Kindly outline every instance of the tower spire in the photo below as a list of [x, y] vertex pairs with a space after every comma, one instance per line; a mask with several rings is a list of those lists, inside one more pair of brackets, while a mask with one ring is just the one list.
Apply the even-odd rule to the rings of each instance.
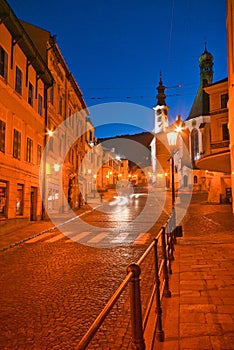
[[162, 79], [162, 73], [160, 70], [160, 77], [159, 84], [157, 88], [158, 94], [157, 93], [156, 97], [158, 101], [157, 100], [157, 105], [162, 105], [166, 106], [166, 101], [165, 103], [166, 96], [164, 92], [166, 88], [163, 84]]

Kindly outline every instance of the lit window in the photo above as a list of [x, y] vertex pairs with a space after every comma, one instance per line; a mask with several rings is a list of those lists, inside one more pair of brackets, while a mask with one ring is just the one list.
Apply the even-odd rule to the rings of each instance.
[[28, 138], [27, 137], [26, 153], [26, 161], [31, 163], [32, 162], [33, 152], [33, 143], [32, 139]]
[[13, 147], [13, 157], [19, 159], [20, 159], [21, 153], [21, 133], [15, 129], [14, 130]]
[[23, 215], [23, 201], [24, 185], [22, 184], [17, 184], [17, 188], [16, 203], [16, 215]]
[[22, 72], [16, 65], [16, 76], [15, 85], [15, 89], [18, 93], [22, 95]]
[[6, 216], [7, 208], [7, 197], [8, 183], [5, 181], [0, 180], [0, 216]]
[[8, 56], [4, 49], [0, 46], [0, 75], [5, 79], [7, 79], [8, 65]]
[[28, 93], [28, 102], [32, 107], [33, 105], [34, 93], [34, 89], [33, 85], [29, 82]]
[[5, 151], [5, 136], [6, 126], [5, 122], [4, 122], [0, 120], [0, 151], [4, 153]]

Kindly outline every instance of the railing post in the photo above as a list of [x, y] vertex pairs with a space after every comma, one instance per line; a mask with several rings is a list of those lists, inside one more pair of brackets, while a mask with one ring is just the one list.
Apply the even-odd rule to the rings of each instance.
[[163, 265], [164, 276], [165, 282], [164, 291], [163, 293], [165, 297], [171, 297], [171, 293], [169, 289], [169, 277], [167, 265], [167, 257], [166, 246], [166, 242], [165, 235], [166, 235], [165, 231], [165, 227], [162, 227], [162, 253], [164, 262]]
[[176, 222], [176, 213], [175, 208], [173, 208], [172, 215], [172, 229], [171, 233], [172, 231], [173, 240], [173, 244], [176, 244], [177, 243], [176, 236], [176, 231], [177, 227]]
[[145, 350], [145, 343], [143, 335], [142, 316], [141, 300], [140, 291], [140, 278], [139, 278], [141, 271], [139, 265], [133, 263], [128, 266], [128, 273], [131, 272], [133, 274], [130, 285], [130, 302], [131, 312], [132, 334], [132, 349], [137, 350]]
[[158, 249], [157, 245], [158, 243], [158, 239], [156, 238], [154, 238], [155, 243], [154, 248], [154, 254], [155, 260], [154, 258], [155, 266], [155, 273], [156, 293], [156, 304], [157, 322], [156, 337], [160, 342], [164, 341], [164, 332], [162, 326], [162, 312], [160, 296], [160, 280], [159, 276], [158, 257]]

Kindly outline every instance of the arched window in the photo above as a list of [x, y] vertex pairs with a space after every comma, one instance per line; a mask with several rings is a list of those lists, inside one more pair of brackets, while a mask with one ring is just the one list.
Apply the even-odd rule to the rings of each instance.
[[185, 175], [183, 177], [183, 183], [184, 187], [187, 187], [188, 185], [188, 177], [189, 176]]
[[197, 175], [195, 175], [194, 178], [194, 184], [197, 184], [198, 178], [197, 180]]
[[199, 147], [198, 134], [198, 130], [195, 128], [194, 128], [191, 133], [191, 153], [192, 161], [194, 162], [198, 159]]

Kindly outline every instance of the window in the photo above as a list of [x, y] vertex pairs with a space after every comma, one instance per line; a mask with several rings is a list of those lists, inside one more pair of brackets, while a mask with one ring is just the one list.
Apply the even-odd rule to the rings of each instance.
[[5, 136], [6, 126], [5, 122], [4, 122], [0, 120], [0, 150], [1, 152], [5, 152]]
[[43, 114], [43, 99], [41, 95], [39, 93], [38, 98], [38, 113], [41, 117]]
[[227, 108], [228, 96], [227, 92], [226, 94], [221, 95], [221, 108]]
[[62, 97], [60, 96], [59, 96], [58, 105], [58, 112], [61, 116], [62, 114], [62, 103], [63, 105], [62, 101]]
[[198, 182], [198, 180], [197, 175], [194, 175], [194, 184], [197, 184]]
[[19, 159], [20, 159], [21, 153], [21, 133], [15, 129], [14, 130], [13, 147], [13, 157]]
[[228, 140], [229, 140], [229, 132], [227, 123], [223, 124], [222, 125], [222, 139], [223, 141]]
[[33, 85], [29, 82], [28, 93], [28, 102], [32, 107], [33, 105], [34, 93], [34, 89]]
[[41, 145], [37, 145], [37, 165], [40, 165], [42, 153], [42, 149]]
[[191, 133], [191, 153], [193, 162], [197, 160], [198, 159], [199, 145], [198, 134], [198, 130], [195, 128], [194, 128]]
[[24, 185], [20, 184], [17, 184], [17, 188], [16, 201], [16, 215], [23, 215], [23, 199], [24, 189]]
[[26, 161], [32, 163], [33, 149], [33, 143], [32, 139], [28, 138], [27, 137], [26, 153]]
[[5, 181], [0, 180], [0, 216], [6, 216], [7, 208], [7, 195], [8, 183]]
[[18, 93], [22, 95], [22, 72], [16, 65], [16, 76], [15, 85], [15, 89]]
[[8, 56], [4, 49], [0, 46], [0, 75], [5, 79], [7, 79], [8, 67]]

